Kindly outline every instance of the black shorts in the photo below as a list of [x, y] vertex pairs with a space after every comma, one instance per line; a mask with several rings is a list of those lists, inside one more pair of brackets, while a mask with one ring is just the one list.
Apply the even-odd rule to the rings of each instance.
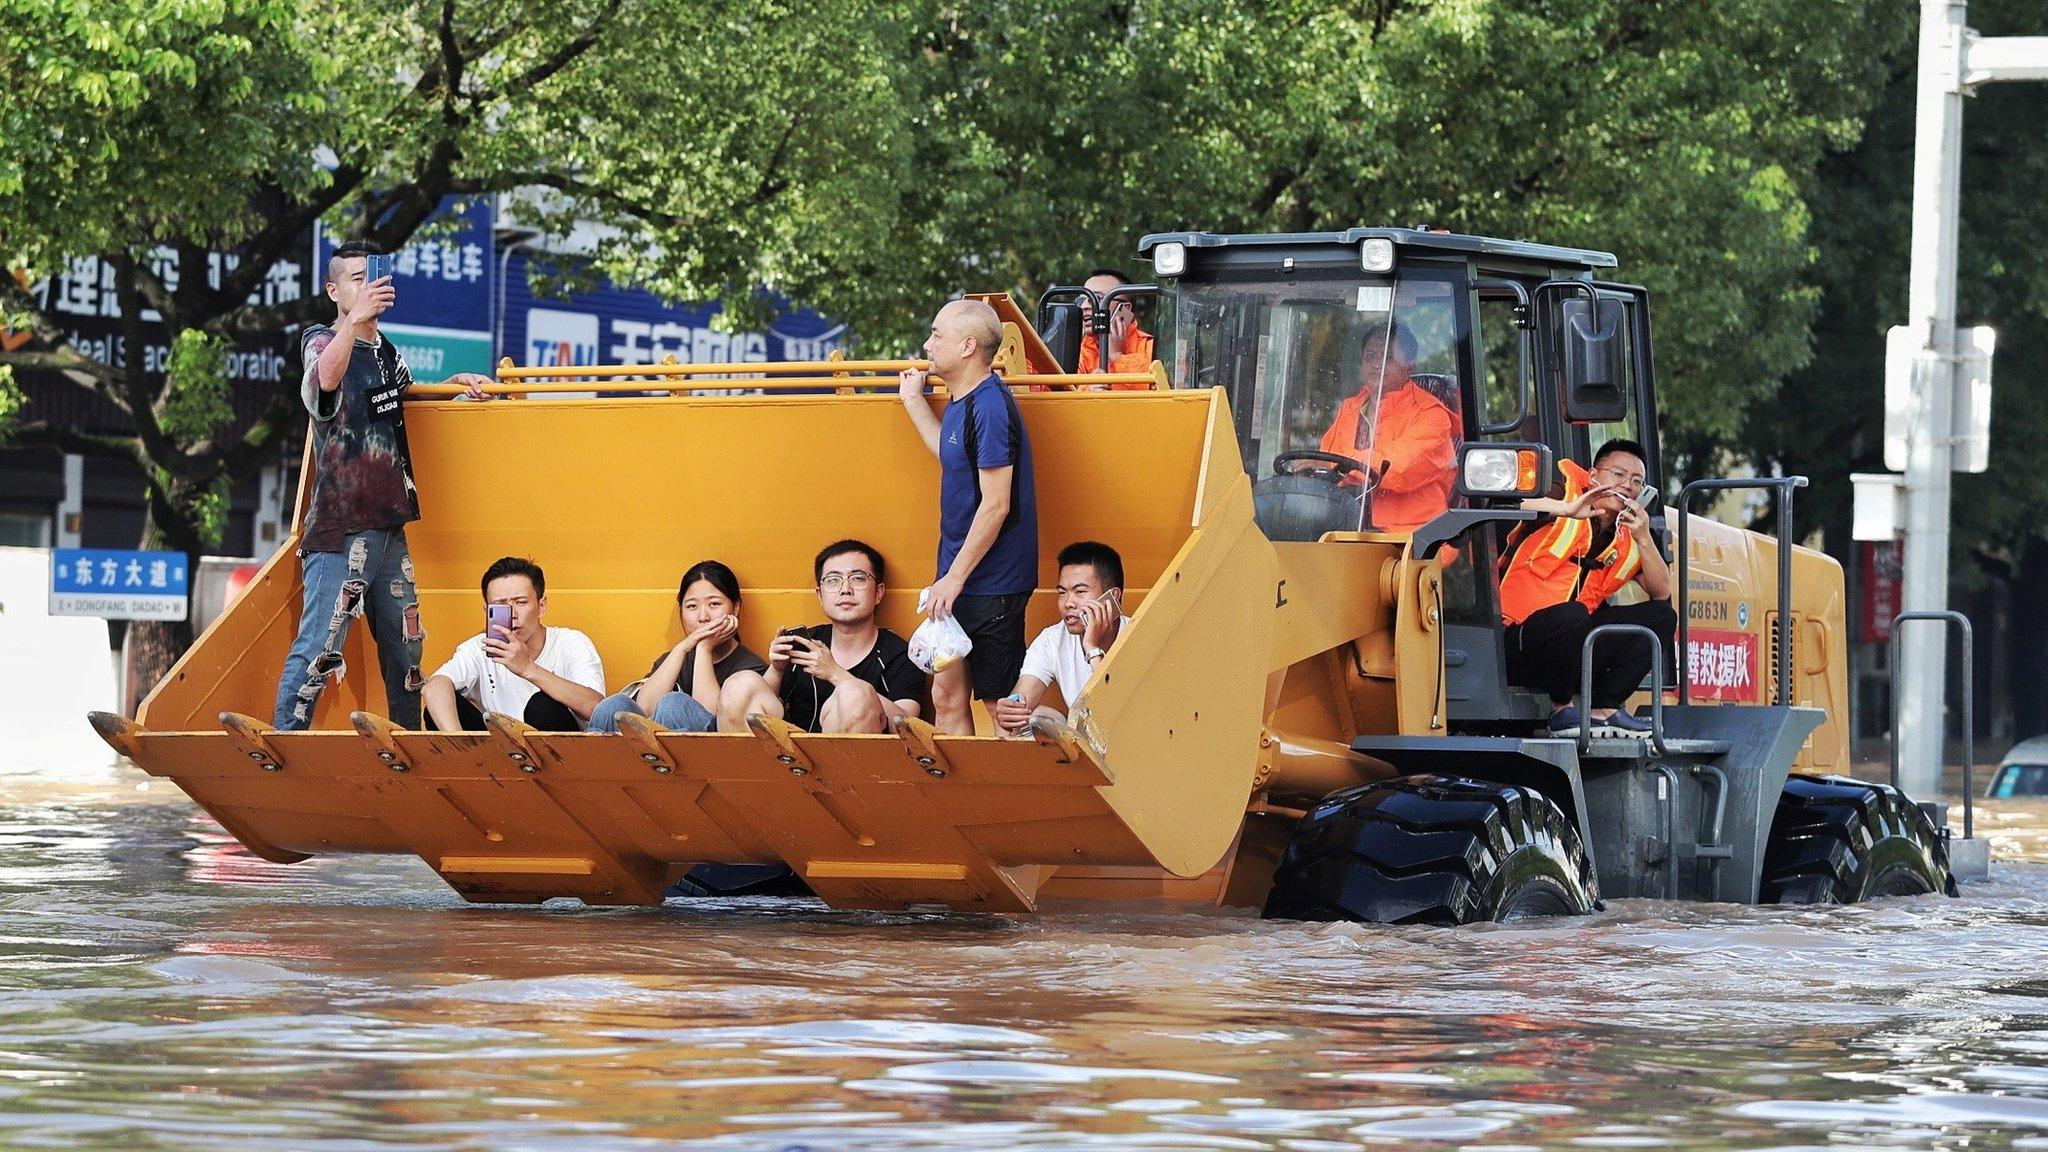
[[954, 617], [973, 643], [968, 659], [975, 698], [986, 701], [1003, 698], [1012, 691], [1020, 674], [1026, 649], [1025, 614], [1031, 593], [1021, 593], [993, 596], [961, 595], [956, 598], [953, 608]]

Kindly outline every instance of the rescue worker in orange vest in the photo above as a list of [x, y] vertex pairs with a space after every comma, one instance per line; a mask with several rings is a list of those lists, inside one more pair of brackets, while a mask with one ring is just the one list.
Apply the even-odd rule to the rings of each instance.
[[[1154, 337], [1139, 326], [1133, 304], [1129, 298], [1119, 298], [1109, 306], [1109, 339], [1111, 354], [1107, 371], [1114, 373], [1143, 373], [1148, 371], [1154, 358]], [[1084, 295], [1078, 301], [1084, 326], [1078, 361], [1078, 372], [1094, 373], [1100, 361], [1100, 351], [1092, 327], [1093, 299]], [[1096, 269], [1084, 282], [1084, 286], [1098, 298], [1129, 282], [1126, 278], [1112, 269]], [[1151, 386], [1147, 384], [1113, 384], [1116, 390], [1144, 390]]]
[[[1674, 575], [1650, 533], [1650, 514], [1636, 501], [1646, 482], [1645, 452], [1634, 440], [1614, 439], [1600, 446], [1591, 472], [1569, 459], [1558, 463], [1564, 478], [1564, 497], [1526, 500], [1521, 507], [1550, 515], [1512, 535], [1502, 562], [1501, 597], [1509, 682], [1546, 691], [1553, 708], [1548, 724], [1551, 735], [1577, 737], [1583, 721], [1572, 703], [1579, 689], [1582, 654], [1586, 638], [1595, 627], [1614, 623], [1643, 624], [1662, 638], [1667, 650], [1677, 621], [1671, 602]], [[1622, 707], [1653, 668], [1653, 651], [1640, 635], [1619, 635], [1596, 640], [1589, 715], [1593, 736], [1647, 736], [1650, 727]], [[1624, 606], [1607, 601], [1631, 582], [1639, 584], [1649, 600]]]
[[[1355, 459], [1371, 477], [1371, 526], [1385, 532], [1411, 532], [1446, 511], [1454, 485], [1457, 444], [1462, 434], [1462, 418], [1412, 378], [1417, 348], [1412, 331], [1397, 322], [1390, 332], [1375, 331], [1366, 338], [1362, 357], [1363, 387], [1343, 401], [1318, 446], [1321, 451]], [[1347, 485], [1365, 483], [1366, 479], [1353, 473], [1342, 481]]]

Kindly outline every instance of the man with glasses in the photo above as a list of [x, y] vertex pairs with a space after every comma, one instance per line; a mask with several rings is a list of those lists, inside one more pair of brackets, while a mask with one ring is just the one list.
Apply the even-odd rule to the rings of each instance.
[[[1517, 528], [1502, 559], [1501, 597], [1509, 682], [1546, 691], [1553, 708], [1547, 727], [1553, 736], [1577, 737], [1587, 721], [1594, 736], [1646, 736], [1650, 727], [1622, 707], [1653, 668], [1653, 651], [1640, 635], [1609, 636], [1595, 643], [1590, 715], [1582, 720], [1572, 702], [1579, 688], [1583, 644], [1593, 629], [1609, 624], [1638, 624], [1652, 629], [1668, 647], [1677, 620], [1671, 602], [1674, 575], [1649, 531], [1650, 516], [1637, 500], [1648, 482], [1644, 448], [1633, 440], [1612, 439], [1600, 447], [1590, 471], [1568, 459], [1558, 462], [1565, 484], [1562, 498], [1526, 501], [1523, 507], [1549, 514], [1546, 519]], [[1631, 583], [1639, 585], [1648, 599], [1631, 605], [1609, 601]]]
[[883, 593], [884, 561], [875, 548], [851, 538], [828, 545], [813, 560], [817, 594], [828, 624], [786, 630], [771, 643], [766, 672], [737, 671], [724, 682], [719, 696], [718, 729], [723, 732], [747, 732], [750, 714], [778, 717], [806, 731], [880, 733], [899, 715], [918, 716], [927, 711], [925, 676], [909, 658], [907, 642], [874, 622]]

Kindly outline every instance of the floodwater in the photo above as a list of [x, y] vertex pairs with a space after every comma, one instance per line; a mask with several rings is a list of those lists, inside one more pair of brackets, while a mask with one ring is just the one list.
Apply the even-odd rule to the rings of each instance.
[[1992, 884], [1966, 886], [1965, 895], [1810, 911], [1618, 901], [1594, 917], [1501, 928], [1430, 930], [1263, 923], [1252, 917], [1113, 911], [1060, 919], [834, 913], [812, 904], [675, 902], [659, 910], [468, 908], [416, 860], [332, 857], [285, 868], [251, 858], [172, 790], [133, 771], [36, 772], [0, 765], [0, 1148], [239, 1149], [990, 1149], [1715, 1148], [2048, 1148], [2048, 862], [2048, 807], [2009, 804], [1979, 813], [2002, 847]]

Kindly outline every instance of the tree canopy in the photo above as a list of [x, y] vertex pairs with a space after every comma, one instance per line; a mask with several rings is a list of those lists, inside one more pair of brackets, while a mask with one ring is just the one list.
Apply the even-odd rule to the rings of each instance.
[[[1774, 457], [1752, 434], [1789, 410], [1780, 383], [1811, 361], [1822, 294], [1879, 290], [1823, 263], [1813, 221], [1837, 207], [1825, 157], [1856, 147], [1865, 119], [1910, 50], [1912, 13], [1880, 0], [1731, 0], [1713, 5], [1674, 0], [1381, 0], [1342, 6], [1291, 0], [887, 0], [862, 4], [661, 0], [389, 0], [310, 6], [285, 0], [0, 0], [0, 58], [15, 81], [0, 93], [0, 253], [29, 280], [76, 254], [104, 256], [128, 316], [153, 307], [174, 336], [173, 370], [161, 377], [63, 345], [61, 327], [15, 282], [0, 280], [10, 317], [40, 339], [0, 356], [0, 367], [59, 369], [133, 418], [133, 437], [91, 436], [0, 405], [15, 439], [135, 459], [150, 471], [157, 529], [188, 549], [204, 537], [190, 509], [270, 459], [299, 420], [288, 380], [255, 426], [230, 432], [217, 378], [226, 339], [287, 329], [325, 314], [325, 301], [251, 302], [251, 293], [312, 223], [403, 244], [447, 196], [544, 189], [543, 225], [559, 232], [581, 219], [613, 226], [593, 267], [679, 300], [723, 299], [744, 317], [763, 286], [838, 317], [883, 350], [911, 338], [947, 292], [1041, 286], [1129, 256], [1139, 234], [1172, 229], [1269, 230], [1417, 223], [1616, 251], [1623, 275], [1655, 291], [1666, 437], [1696, 461], [1722, 450]], [[208, 249], [227, 253], [217, 280], [208, 277]], [[1904, 201], [1868, 211], [1903, 219]]]

